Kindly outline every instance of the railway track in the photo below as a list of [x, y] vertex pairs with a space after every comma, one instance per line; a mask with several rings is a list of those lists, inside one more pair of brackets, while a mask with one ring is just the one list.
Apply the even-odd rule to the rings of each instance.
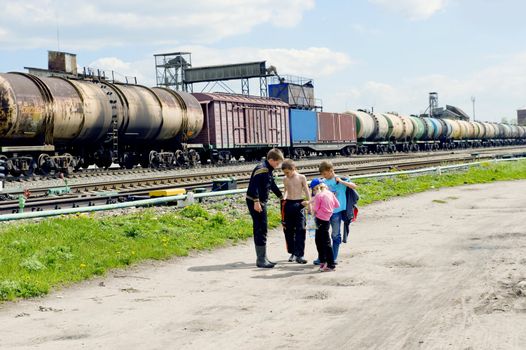
[[[188, 190], [195, 190], [200, 188], [206, 191], [210, 190], [215, 179], [223, 177], [235, 177], [238, 187], [246, 187], [254, 164], [239, 166], [235, 172], [230, 169], [222, 169], [212, 172], [208, 169], [202, 169], [191, 174], [161, 175], [140, 179], [133, 179], [105, 181], [95, 183], [68, 185], [70, 192], [55, 196], [50, 195], [54, 190], [46, 187], [31, 189], [31, 195], [25, 202], [25, 211], [40, 211], [54, 209], [71, 208], [145, 199], [152, 190], [182, 187]], [[413, 157], [406, 155], [399, 155], [357, 159], [333, 160], [338, 173], [353, 175], [390, 171], [394, 169], [405, 170], [477, 160], [492, 159], [497, 157], [526, 154], [526, 148], [519, 148], [505, 150], [501, 149], [490, 152], [486, 148], [485, 152], [431, 153], [425, 156]], [[24, 191], [12, 191], [8, 195], [9, 199], [0, 202], [0, 215], [19, 212], [19, 202], [16, 198], [20, 196]], [[319, 160], [310, 164], [299, 165], [299, 170], [309, 178], [317, 177]], [[53, 189], [58, 192], [65, 187]]]
[[[81, 181], [106, 177], [144, 177], [142, 176], [152, 177], [164, 175], [169, 176], [180, 174], [191, 174], [195, 172], [206, 171], [218, 171], [218, 169], [228, 170], [240, 167], [246, 167], [250, 168], [259, 162], [241, 162], [217, 165], [200, 165], [193, 168], [143, 168], [139, 167], [131, 169], [116, 168], [94, 168], [84, 169], [64, 175], [70, 182], [77, 181]], [[525, 149], [524, 145], [520, 146], [506, 146], [495, 148], [484, 148], [449, 150], [440, 150], [431, 152], [411, 153], [401, 153], [377, 155], [354, 155], [351, 157], [338, 156], [333, 158], [333, 162], [347, 162], [386, 158], [391, 159], [422, 157], [427, 157], [436, 155], [456, 153], [493, 152], [496, 150], [506, 151], [520, 149]], [[35, 175], [28, 177], [23, 176], [15, 178], [10, 176], [5, 179], [6, 184], [6, 188], [17, 186], [23, 184], [27, 188], [38, 186], [39, 183], [56, 180], [61, 173], [50, 175]], [[304, 164], [315, 163], [328, 157], [316, 157], [298, 161], [299, 165]]]

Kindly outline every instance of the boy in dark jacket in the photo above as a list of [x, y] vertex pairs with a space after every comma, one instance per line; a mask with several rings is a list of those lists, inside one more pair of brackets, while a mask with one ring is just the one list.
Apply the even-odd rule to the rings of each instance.
[[252, 173], [246, 195], [246, 201], [253, 223], [253, 230], [254, 240], [257, 258], [256, 263], [257, 267], [264, 268], [273, 268], [275, 264], [267, 259], [266, 250], [267, 233], [268, 229], [267, 224], [267, 205], [270, 189], [278, 198], [282, 199], [282, 194], [274, 181], [273, 174], [273, 170], [279, 167], [284, 159], [283, 153], [278, 149], [274, 148], [269, 151], [266, 160], [256, 166]]

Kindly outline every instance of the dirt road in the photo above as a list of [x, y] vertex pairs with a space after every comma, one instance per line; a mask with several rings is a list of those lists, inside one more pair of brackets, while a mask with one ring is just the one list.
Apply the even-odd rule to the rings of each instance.
[[[129, 270], [115, 272], [106, 278], [89, 281], [40, 299], [0, 305], [0, 349], [350, 349], [526, 349], [526, 181], [462, 187], [429, 192], [373, 205], [363, 209], [358, 222], [353, 226], [351, 242], [343, 247], [343, 253], [336, 272], [319, 273], [312, 264], [300, 265], [286, 262], [282, 233], [277, 229], [270, 236], [270, 257], [282, 262], [272, 270], [255, 269], [252, 243], [159, 263], [149, 263]], [[313, 239], [307, 241], [309, 262], [316, 256]]]

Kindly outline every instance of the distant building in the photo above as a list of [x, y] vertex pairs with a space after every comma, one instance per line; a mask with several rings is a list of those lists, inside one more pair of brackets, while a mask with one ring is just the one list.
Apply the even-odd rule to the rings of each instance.
[[517, 110], [517, 119], [518, 125], [525, 126], [526, 126], [526, 108], [521, 109]]

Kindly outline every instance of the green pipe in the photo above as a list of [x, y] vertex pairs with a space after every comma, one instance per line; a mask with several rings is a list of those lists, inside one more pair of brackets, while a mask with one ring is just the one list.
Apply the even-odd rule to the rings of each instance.
[[[46, 217], [71, 214], [75, 214], [85, 212], [91, 212], [133, 207], [149, 206], [153, 205], [169, 203], [187, 199], [188, 195], [178, 195], [176, 196], [171, 196], [159, 198], [153, 198], [129, 202], [84, 207], [61, 209], [36, 212], [27, 212], [21, 213], [0, 215], [0, 221], [5, 221], [26, 219]], [[236, 189], [238, 190], [233, 190], [212, 192], [193, 194], [193, 198], [213, 197], [238, 194], [246, 192], [246, 189]]]

